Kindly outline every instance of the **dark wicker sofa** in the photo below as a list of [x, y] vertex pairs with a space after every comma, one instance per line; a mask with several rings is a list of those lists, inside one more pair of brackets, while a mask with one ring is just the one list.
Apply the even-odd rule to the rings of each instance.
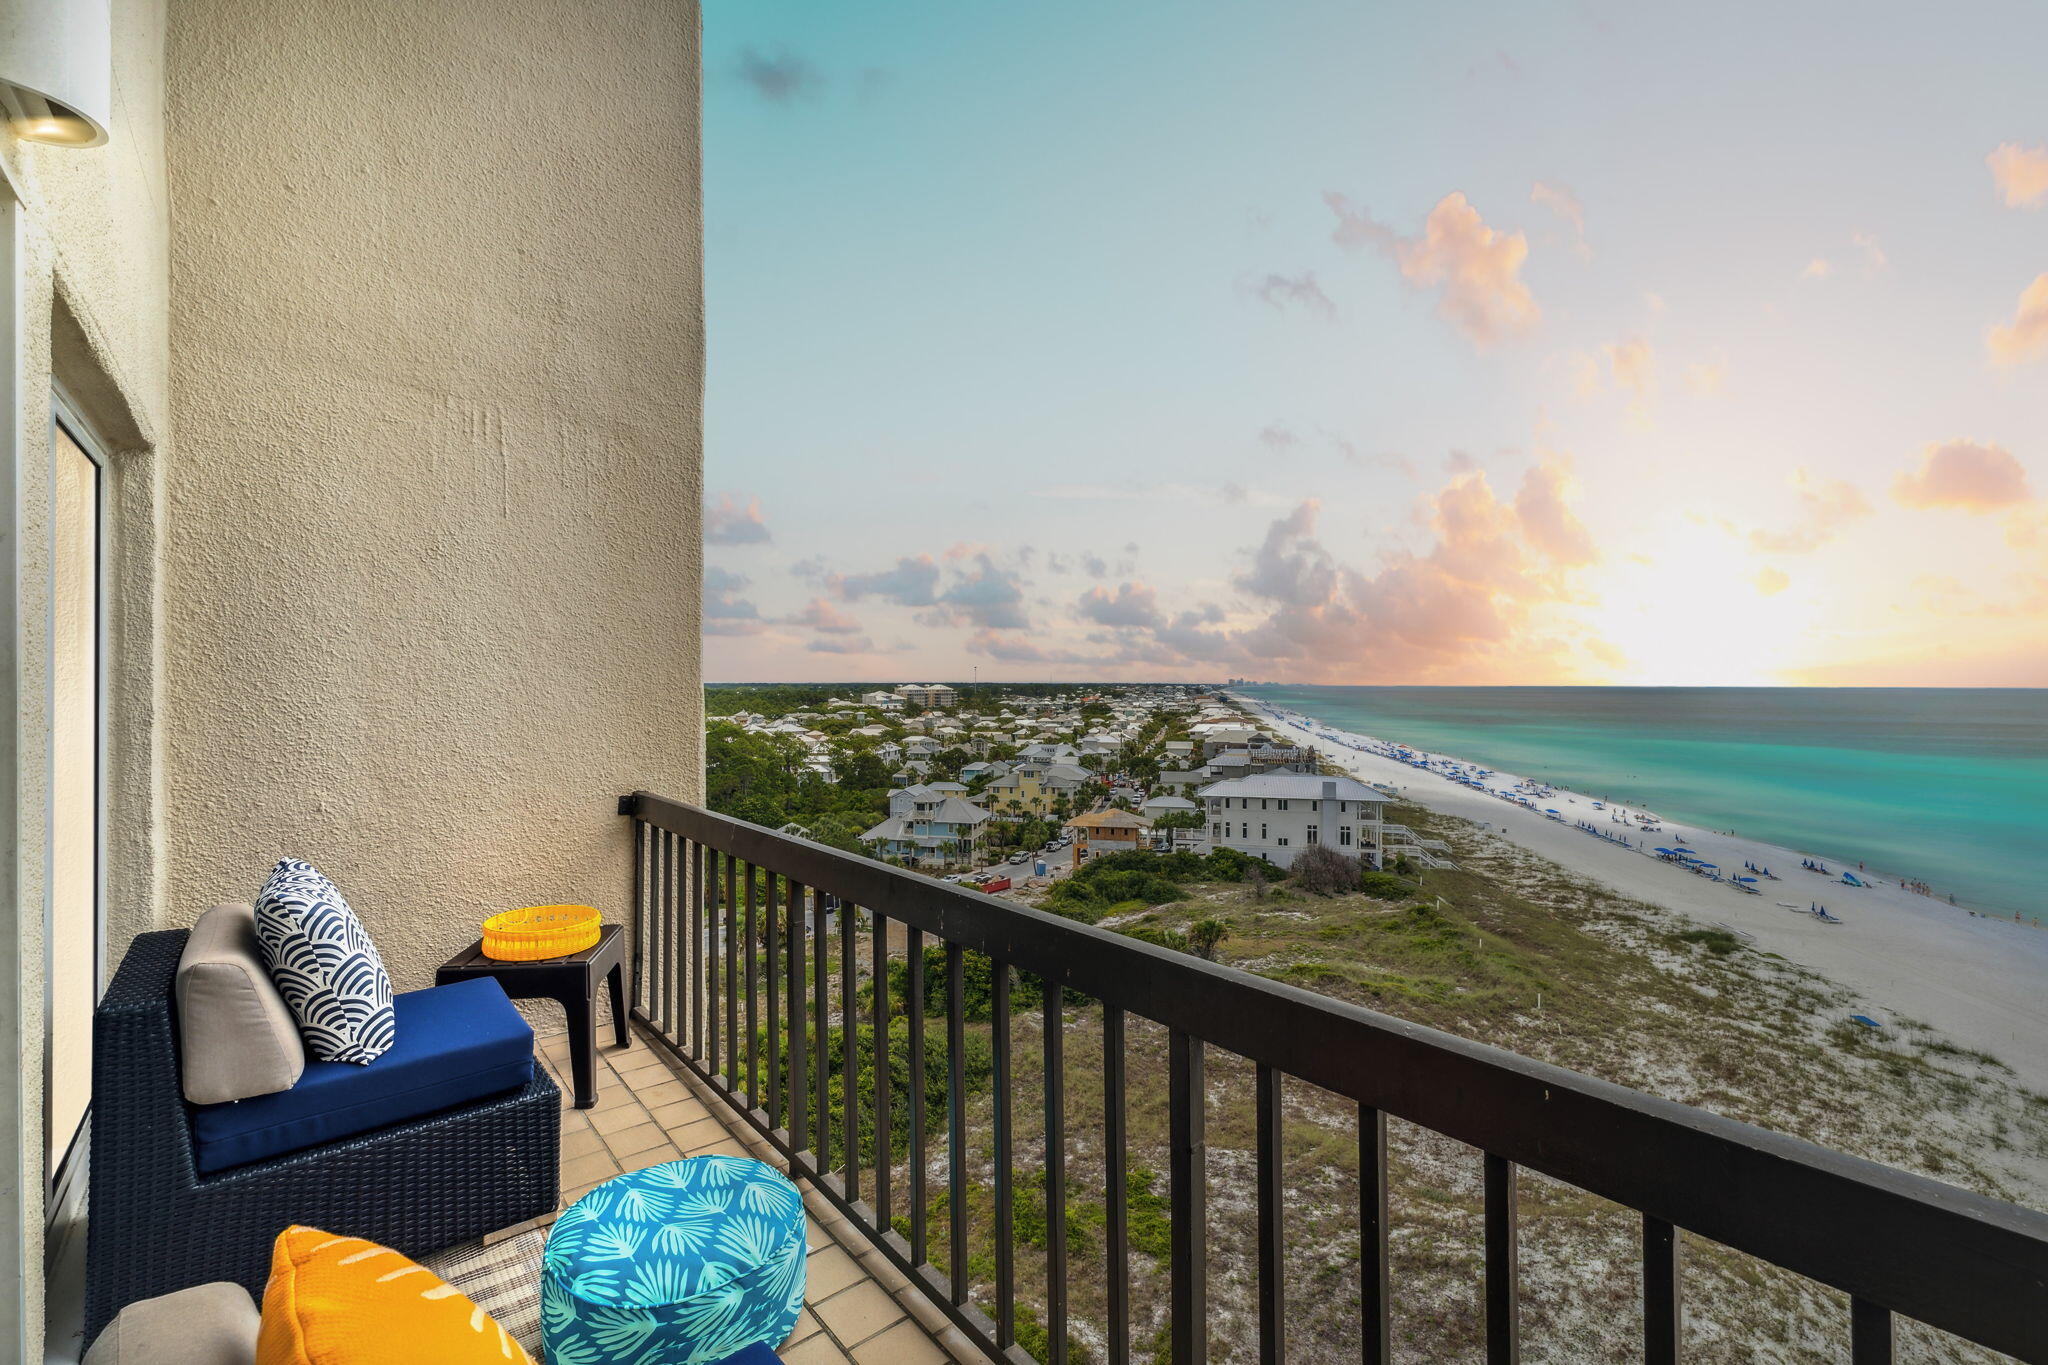
[[237, 1281], [261, 1302], [275, 1235], [293, 1222], [365, 1238], [417, 1257], [550, 1212], [558, 1203], [559, 1091], [540, 1067], [527, 1087], [315, 1147], [202, 1176], [196, 1169], [189, 1107], [182, 1096], [174, 980], [187, 934], [182, 930], [138, 935], [95, 1013], [89, 1195], [86, 1338], [89, 1343], [123, 1305], [210, 1281]]

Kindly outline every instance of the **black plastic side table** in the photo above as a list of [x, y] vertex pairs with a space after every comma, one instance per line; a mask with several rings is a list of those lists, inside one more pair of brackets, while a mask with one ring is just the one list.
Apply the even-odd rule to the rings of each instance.
[[500, 961], [484, 956], [480, 939], [436, 970], [437, 986], [476, 976], [495, 977], [511, 999], [547, 998], [561, 1002], [567, 1016], [576, 1109], [588, 1109], [596, 1103], [595, 1058], [596, 993], [599, 980], [607, 977], [618, 1046], [631, 1046], [624, 979], [624, 935], [619, 925], [603, 924], [596, 945], [568, 956], [532, 961]]

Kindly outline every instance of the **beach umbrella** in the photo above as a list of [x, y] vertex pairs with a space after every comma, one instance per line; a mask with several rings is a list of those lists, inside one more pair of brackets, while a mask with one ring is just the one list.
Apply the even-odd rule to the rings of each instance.
[[1687, 848], [1680, 847], [1672, 850], [1674, 853], [1690, 855], [1694, 854], [1694, 851]]
[[1757, 881], [1757, 878], [1748, 876], [1738, 876], [1733, 880], [1746, 883], [1753, 883]]
[[1658, 854], [1663, 855], [1671, 855], [1676, 851], [1671, 849], [1662, 847], [1659, 847], [1653, 850]]

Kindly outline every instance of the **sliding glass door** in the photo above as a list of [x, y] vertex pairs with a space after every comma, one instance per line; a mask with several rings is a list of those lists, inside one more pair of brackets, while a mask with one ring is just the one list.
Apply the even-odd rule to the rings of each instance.
[[50, 884], [46, 930], [46, 1165], [52, 1193], [64, 1185], [91, 1100], [92, 1015], [101, 989], [103, 942], [101, 847], [103, 796], [102, 470], [83, 433], [60, 409], [53, 424], [54, 502], [51, 729], [52, 733]]

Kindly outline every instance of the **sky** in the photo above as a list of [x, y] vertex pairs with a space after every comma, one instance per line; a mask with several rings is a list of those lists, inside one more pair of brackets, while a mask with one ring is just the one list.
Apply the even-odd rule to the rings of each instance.
[[705, 669], [709, 680], [1251, 679], [1321, 683], [2048, 686], [2048, 104], [2040, 86], [2048, 7], [2036, 3], [1368, 6], [1317, 0], [843, 4], [765, 0], [706, 6], [704, 107], [707, 328]]

